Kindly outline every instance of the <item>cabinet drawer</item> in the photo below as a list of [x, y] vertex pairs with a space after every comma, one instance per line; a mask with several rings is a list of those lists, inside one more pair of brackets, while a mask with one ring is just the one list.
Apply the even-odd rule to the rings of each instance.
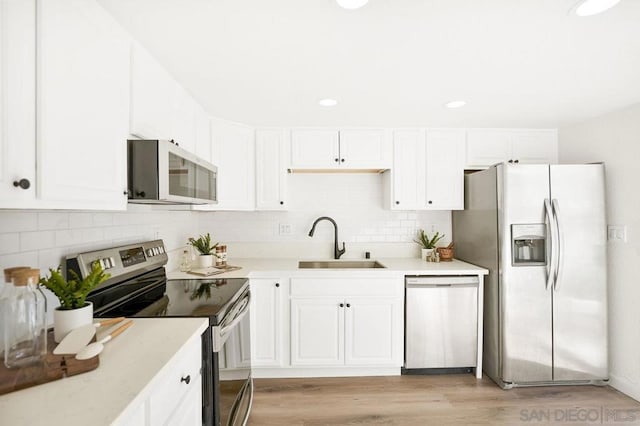
[[182, 401], [184, 396], [194, 387], [201, 386], [200, 375], [200, 371], [202, 362], [201, 343], [200, 337], [194, 341], [179, 358], [172, 361], [162, 372], [163, 376], [155, 388], [149, 399], [149, 419], [151, 425], [158, 425], [165, 424], [175, 410]]
[[404, 285], [401, 280], [385, 278], [334, 278], [330, 279], [324, 278], [293, 278], [291, 281], [291, 296], [348, 296], [355, 295], [378, 296], [393, 296], [402, 297]]

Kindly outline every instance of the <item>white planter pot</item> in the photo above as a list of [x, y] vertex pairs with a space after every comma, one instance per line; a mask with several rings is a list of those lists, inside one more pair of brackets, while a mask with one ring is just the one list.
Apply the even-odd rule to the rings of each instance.
[[69, 310], [61, 310], [59, 307], [55, 309], [53, 314], [54, 318], [54, 338], [55, 342], [60, 342], [71, 330], [93, 322], [93, 304], [87, 301], [85, 306], [81, 308]]
[[199, 268], [206, 268], [214, 266], [214, 256], [212, 255], [199, 255], [197, 259], [198, 263]]
[[427, 260], [427, 257], [431, 255], [431, 253], [436, 249], [430, 248], [432, 249], [423, 249], [425, 248], [421, 249], [421, 259], [425, 261]]

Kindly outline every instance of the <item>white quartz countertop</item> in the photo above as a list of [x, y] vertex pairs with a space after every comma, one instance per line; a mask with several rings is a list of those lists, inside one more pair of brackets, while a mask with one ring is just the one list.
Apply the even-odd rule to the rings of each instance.
[[[192, 339], [199, 338], [209, 325], [206, 318], [151, 318], [147, 319], [133, 319], [134, 324], [122, 334], [106, 344], [100, 356], [100, 366], [95, 370], [0, 396], [0, 425], [17, 425], [42, 426], [61, 425], [67, 426], [106, 425], [118, 422], [129, 414], [128, 410], [136, 407], [144, 401], [155, 379], [166, 365], [175, 357], [180, 355], [181, 348]], [[98, 337], [110, 328], [99, 332]]]
[[[282, 275], [294, 277], [322, 276], [331, 277], [367, 277], [376, 276], [381, 277], [411, 275], [487, 275], [489, 270], [455, 259], [450, 262], [429, 262], [416, 258], [382, 258], [369, 260], [376, 260], [385, 266], [385, 268], [365, 269], [298, 269], [298, 261], [329, 260], [332, 259], [296, 259], [274, 258], [235, 258], [228, 261], [230, 265], [242, 267], [241, 269], [221, 274], [205, 277], [178, 271], [167, 271], [168, 279], [195, 279], [276, 277]], [[350, 262], [355, 259], [343, 259]]]

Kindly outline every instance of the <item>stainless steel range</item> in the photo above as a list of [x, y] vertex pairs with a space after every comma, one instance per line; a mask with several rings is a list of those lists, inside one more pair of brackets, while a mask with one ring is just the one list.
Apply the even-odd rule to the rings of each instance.
[[94, 262], [98, 262], [110, 274], [110, 278], [89, 294], [87, 300], [93, 302], [95, 317], [205, 317], [209, 319], [210, 330], [202, 335], [203, 358], [202, 363], [203, 425], [243, 425], [247, 422], [253, 397], [253, 386], [250, 363], [234, 371], [233, 380], [222, 380], [220, 372], [220, 362], [224, 357], [226, 340], [242, 327], [244, 332], [249, 331], [250, 290], [247, 279], [211, 279], [167, 280], [164, 266], [168, 259], [162, 239], [141, 243], [82, 253], [67, 258], [66, 265], [68, 270], [74, 270], [82, 277], [89, 273]]

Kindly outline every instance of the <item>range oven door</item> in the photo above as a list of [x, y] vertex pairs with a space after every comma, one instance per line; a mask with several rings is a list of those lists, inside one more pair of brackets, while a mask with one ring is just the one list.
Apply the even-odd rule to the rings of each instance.
[[220, 323], [225, 324], [218, 327], [213, 327], [214, 345], [214, 397], [216, 409], [214, 423], [223, 426], [229, 426], [246, 425], [248, 420], [253, 399], [253, 383], [251, 375], [250, 320], [250, 293], [248, 288], [231, 310], [227, 320], [223, 319]]

